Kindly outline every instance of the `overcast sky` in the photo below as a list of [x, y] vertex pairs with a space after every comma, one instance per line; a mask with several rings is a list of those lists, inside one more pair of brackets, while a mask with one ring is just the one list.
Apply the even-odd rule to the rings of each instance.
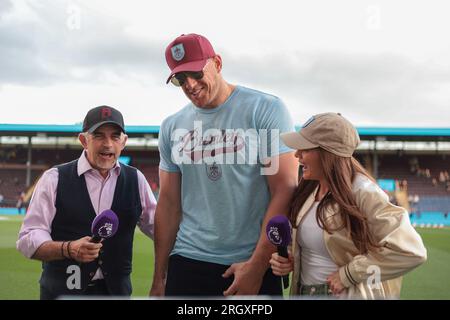
[[54, 0], [0, 0], [0, 123], [71, 124], [81, 122], [88, 109], [105, 103], [123, 111], [126, 124], [143, 125], [159, 125], [164, 118], [182, 108], [188, 101], [180, 89], [164, 82], [170, 72], [164, 60], [164, 50], [168, 43], [182, 33], [199, 33], [207, 36], [223, 60], [223, 75], [228, 82], [254, 88], [277, 95], [285, 101], [296, 124], [301, 124], [313, 114], [330, 111], [340, 112], [358, 126], [450, 127], [450, 3], [446, 1], [413, 1], [319, 0], [309, 1], [287, 0], [232, 0], [222, 1], [200, 0], [185, 1], [171, 0], [158, 1]]

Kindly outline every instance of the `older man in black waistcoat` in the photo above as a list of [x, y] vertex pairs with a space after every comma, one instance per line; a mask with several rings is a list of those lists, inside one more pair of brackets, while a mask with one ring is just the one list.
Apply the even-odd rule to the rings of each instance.
[[[76, 295], [93, 296], [130, 296], [132, 291], [131, 282], [133, 238], [136, 225], [149, 237], [153, 238], [153, 219], [156, 202], [148, 183], [140, 171], [130, 166], [119, 163], [118, 159], [126, 144], [127, 138], [122, 114], [117, 110], [106, 105], [90, 109], [83, 122], [83, 132], [79, 134], [79, 139], [84, 149], [80, 157], [74, 161], [57, 166], [46, 171], [39, 180], [20, 232], [17, 247], [26, 257], [43, 261], [43, 270], [40, 282], [40, 299], [53, 299], [63, 296]], [[116, 235], [100, 243], [91, 242], [91, 224], [95, 217], [107, 208], [113, 210], [119, 218], [119, 225]]]

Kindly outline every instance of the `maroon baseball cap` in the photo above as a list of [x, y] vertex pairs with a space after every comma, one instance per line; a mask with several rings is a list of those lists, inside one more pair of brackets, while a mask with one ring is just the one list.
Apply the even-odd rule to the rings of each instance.
[[179, 72], [189, 71], [196, 72], [201, 71], [204, 67], [208, 59], [216, 55], [212, 46], [208, 39], [200, 35], [191, 33], [193, 34], [183, 34], [170, 43], [167, 47], [165, 53], [166, 61], [171, 71], [171, 73], [166, 82], [167, 83], [169, 82], [173, 75]]

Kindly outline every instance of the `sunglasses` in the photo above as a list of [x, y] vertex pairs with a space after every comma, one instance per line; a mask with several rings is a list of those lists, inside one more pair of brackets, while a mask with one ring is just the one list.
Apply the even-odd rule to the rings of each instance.
[[202, 71], [194, 72], [180, 72], [175, 74], [171, 79], [172, 84], [173, 84], [178, 87], [179, 87], [183, 86], [187, 79], [189, 77], [196, 80], [199, 80], [203, 78], [204, 74], [203, 69]]
[[191, 71], [180, 72], [175, 74], [170, 80], [175, 86], [180, 87], [184, 85], [188, 77], [192, 78], [193, 79], [198, 80], [202, 79], [204, 75], [204, 71], [207, 65], [208, 65], [210, 61], [209, 59], [203, 68], [203, 70], [195, 72]]

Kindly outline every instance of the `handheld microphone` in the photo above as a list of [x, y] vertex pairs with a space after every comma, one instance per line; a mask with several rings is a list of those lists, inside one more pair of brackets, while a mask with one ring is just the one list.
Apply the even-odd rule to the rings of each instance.
[[91, 242], [98, 243], [103, 239], [112, 237], [118, 230], [119, 220], [117, 216], [113, 211], [108, 209], [104, 211], [98, 215], [96, 217], [93, 221], [91, 227], [92, 237]]
[[[283, 215], [278, 215], [271, 218], [268, 223], [266, 229], [266, 233], [268, 238], [271, 243], [277, 246], [277, 250], [279, 255], [283, 257], [288, 258], [288, 253], [287, 248], [291, 241], [291, 226], [289, 221], [287, 217]], [[289, 275], [282, 276], [284, 290], [289, 286]]]

